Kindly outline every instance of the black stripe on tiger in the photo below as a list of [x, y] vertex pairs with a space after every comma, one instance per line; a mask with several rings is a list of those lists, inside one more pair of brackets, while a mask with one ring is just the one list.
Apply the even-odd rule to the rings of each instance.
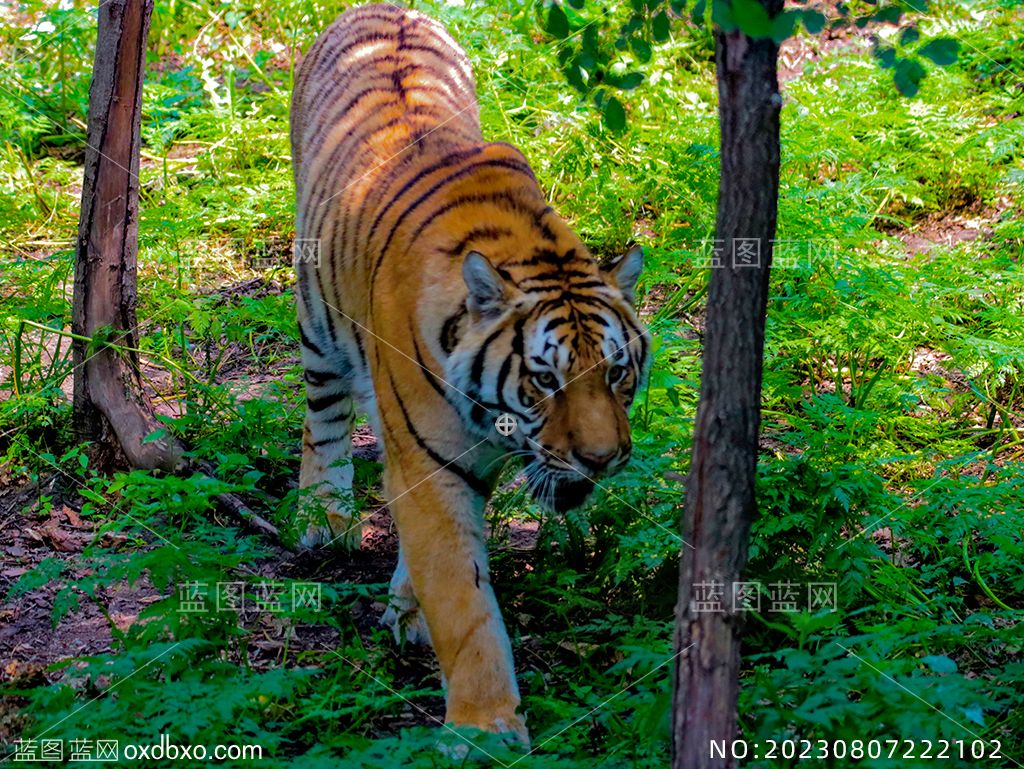
[[[319, 412], [324, 410], [345, 400], [347, 397], [336, 394], [331, 394], [320, 397], [313, 397], [307, 394], [307, 406], [311, 412]], [[351, 411], [348, 415], [351, 416]]]
[[441, 170], [479, 155], [483, 152], [483, 147], [464, 148], [444, 156], [435, 162], [416, 172], [410, 179], [406, 180], [398, 190], [392, 194], [387, 203], [380, 209], [366, 238], [367, 242], [371, 240], [382, 219], [404, 194], [425, 178]]
[[[317, 129], [311, 137], [307, 137], [307, 141], [315, 146], [319, 146], [327, 133], [334, 129], [339, 121], [371, 95], [376, 94], [383, 98], [385, 108], [394, 98], [394, 89], [382, 87], [378, 84], [363, 88], [340, 107], [336, 105], [317, 123]], [[324, 182], [337, 177], [338, 165], [349, 160], [349, 153], [342, 150], [350, 140], [363, 141], [366, 137], [365, 133], [359, 130], [360, 126], [353, 126], [340, 145], [332, 147], [331, 156], [323, 173], [319, 174], [319, 180]], [[321, 94], [318, 101], [333, 102], [333, 94], [348, 85], [346, 78], [332, 78], [332, 85], [327, 94]], [[310, 195], [313, 200], [318, 201], [322, 195], [321, 184], [315, 183]], [[430, 88], [433, 93], [440, 93], [440, 89]], [[466, 106], [459, 103], [455, 105], [462, 110]], [[363, 69], [356, 69], [355, 74], [361, 73]], [[441, 77], [436, 77], [439, 83], [444, 81]], [[366, 78], [361, 81], [366, 85]]]
[[447, 253], [452, 256], [463, 256], [469, 244], [484, 240], [497, 240], [503, 237], [510, 237], [514, 235], [513, 231], [507, 227], [503, 227], [490, 225], [477, 226], [468, 231], [453, 247], [446, 249]]
[[310, 445], [315, 448], [321, 448], [325, 446], [331, 445], [345, 441], [350, 440], [350, 436], [347, 434], [322, 439], [312, 442]]
[[[299, 324], [300, 341], [303, 346], [311, 351], [318, 356], [325, 357], [322, 349], [313, 342], [306, 334], [302, 324]], [[306, 300], [308, 306], [310, 299]]]
[[448, 459], [431, 447], [417, 430], [411, 419], [407, 408], [399, 393], [393, 377], [389, 373], [389, 377], [393, 396], [402, 414], [408, 433], [422, 450], [441, 468], [457, 476], [478, 496], [487, 497], [491, 491], [489, 485], [473, 473], [460, 465], [453, 459]]
[[410, 240], [414, 241], [421, 235], [423, 231], [439, 217], [464, 206], [476, 204], [492, 203], [499, 208], [506, 208], [511, 211], [529, 215], [533, 213], [532, 209], [529, 204], [514, 195], [508, 190], [486, 193], [471, 193], [460, 196], [438, 208], [423, 221], [411, 235]]
[[464, 303], [457, 312], [447, 318], [443, 323], [440, 335], [439, 342], [440, 347], [446, 354], [450, 354], [454, 349], [458, 343], [459, 338], [458, 333], [459, 324], [466, 318], [468, 311]]
[[327, 417], [322, 417], [320, 420], [321, 424], [336, 424], [336, 423], [350, 420], [354, 416], [354, 412], [350, 410], [344, 410], [333, 416]]
[[425, 361], [419, 345], [415, 328], [410, 320], [409, 326], [410, 330], [410, 337], [413, 341], [414, 353], [415, 359], [420, 368], [421, 372], [427, 381], [437, 393], [447, 400], [445, 388], [442, 387], [440, 378], [435, 375]]
[[329, 382], [339, 379], [338, 375], [331, 371], [317, 371], [306, 367], [303, 374], [305, 381], [314, 386], [323, 386]]
[[[379, 267], [395, 233], [407, 217], [444, 187], [458, 180], [478, 173], [483, 169], [500, 168], [522, 174], [531, 180], [536, 181], [532, 171], [526, 162], [501, 158], [478, 161], [450, 173], [435, 183], [405, 208], [393, 223], [388, 237], [375, 264], [371, 279]], [[377, 227], [392, 206], [390, 202], [377, 217], [366, 238], [367, 242], [371, 243]], [[396, 202], [411, 185], [407, 183], [400, 192], [392, 200]]]

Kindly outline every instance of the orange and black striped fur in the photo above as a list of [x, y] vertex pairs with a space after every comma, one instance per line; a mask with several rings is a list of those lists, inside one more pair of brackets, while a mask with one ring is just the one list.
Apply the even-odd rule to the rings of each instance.
[[[366, 410], [384, 446], [386, 495], [401, 539], [387, 622], [433, 644], [447, 684], [447, 721], [527, 737], [506, 634], [490, 583], [483, 529], [483, 509], [505, 458], [523, 456], [533, 496], [554, 511], [581, 505], [598, 477], [624, 465], [631, 449], [627, 411], [645, 369], [650, 344], [631, 307], [643, 256], [638, 248], [603, 268], [548, 204], [523, 154], [508, 144], [483, 141], [468, 58], [441, 25], [419, 13], [377, 4], [347, 11], [322, 34], [301, 63], [292, 103], [291, 132], [297, 193], [298, 309], [307, 397], [300, 485], [312, 493], [302, 511], [309, 519], [303, 544], [360, 543], [360, 526], [351, 514], [351, 431], [356, 403]], [[502, 414], [514, 416], [518, 428], [505, 436], [494, 427]], [[311, 258], [310, 242], [320, 243], [318, 259]]]

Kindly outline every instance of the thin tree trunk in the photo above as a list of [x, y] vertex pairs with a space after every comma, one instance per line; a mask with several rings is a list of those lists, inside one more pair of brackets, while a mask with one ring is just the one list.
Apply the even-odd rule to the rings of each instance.
[[147, 36], [154, 0], [109, 0], [99, 5], [98, 33], [89, 108], [89, 119], [73, 298], [73, 332], [94, 339], [94, 345], [75, 339], [74, 425], [80, 439], [92, 442], [94, 463], [107, 466], [123, 457], [132, 467], [173, 469], [179, 465], [180, 447], [167, 438], [143, 444], [143, 439], [159, 427], [142, 389], [137, 354], [101, 343], [136, 348], [136, 269], [138, 213], [138, 178], [142, 89]]
[[[80, 439], [91, 442], [94, 467], [125, 463], [132, 467], [171, 471], [188, 469], [214, 476], [214, 469], [206, 463], [185, 460], [183, 446], [170, 436], [144, 443], [144, 438], [159, 428], [142, 385], [137, 354], [131, 349], [138, 349], [136, 332], [138, 196], [142, 91], [147, 37], [154, 0], [107, 0], [99, 5], [97, 46], [90, 95], [88, 135], [73, 298], [74, 364], [74, 426]], [[246, 526], [278, 540], [277, 528], [250, 510], [237, 496], [226, 492], [217, 497], [225, 509]], [[80, 337], [93, 338], [91, 346]]]
[[[764, 333], [772, 242], [775, 234], [779, 177], [779, 97], [776, 69], [777, 47], [771, 40], [752, 40], [740, 32], [725, 33], [716, 29], [716, 59], [720, 100], [721, 172], [716, 230], [723, 265], [712, 270], [707, 306], [702, 379], [683, 522], [684, 539], [694, 547], [682, 550], [676, 637], [676, 677], [673, 708], [673, 769], [716, 769], [735, 766], [728, 747], [735, 736], [740, 654], [741, 613], [733, 608], [733, 589], [746, 562], [749, 530], [757, 508], [754, 493], [757, 456]], [[781, 11], [782, 0], [761, 0], [771, 14]], [[712, 740], [726, 743], [725, 757], [711, 751]], [[747, 264], [746, 248], [757, 248], [756, 266]], [[722, 604], [699, 606], [695, 599], [716, 599]]]

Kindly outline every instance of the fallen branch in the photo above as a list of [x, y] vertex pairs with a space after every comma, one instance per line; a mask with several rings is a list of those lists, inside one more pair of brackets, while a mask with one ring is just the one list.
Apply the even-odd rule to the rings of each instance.
[[[281, 539], [279, 529], [260, 515], [252, 511], [241, 498], [230, 492], [223, 492], [215, 497], [222, 507], [244, 526], [273, 539], [276, 544], [291, 551], [295, 550], [294, 546], [287, 545]], [[193, 460], [189, 463], [191, 469], [202, 473], [211, 478], [216, 478], [215, 468], [204, 460]]]

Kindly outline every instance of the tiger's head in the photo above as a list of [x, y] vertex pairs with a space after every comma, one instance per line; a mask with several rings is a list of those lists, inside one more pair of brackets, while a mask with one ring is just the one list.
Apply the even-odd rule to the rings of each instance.
[[[464, 257], [462, 272], [468, 293], [465, 322], [447, 365], [448, 381], [468, 396], [457, 404], [468, 424], [498, 447], [526, 459], [526, 478], [533, 497], [547, 509], [560, 513], [583, 504], [599, 477], [621, 470], [632, 453], [628, 411], [646, 371], [651, 341], [633, 311], [634, 289], [644, 261], [641, 247], [635, 247], [606, 266], [599, 266], [582, 245], [562, 253], [542, 252], [527, 260], [501, 262], [498, 267], [475, 250]], [[499, 425], [495, 420], [505, 413], [515, 419], [514, 430], [506, 416]]]

